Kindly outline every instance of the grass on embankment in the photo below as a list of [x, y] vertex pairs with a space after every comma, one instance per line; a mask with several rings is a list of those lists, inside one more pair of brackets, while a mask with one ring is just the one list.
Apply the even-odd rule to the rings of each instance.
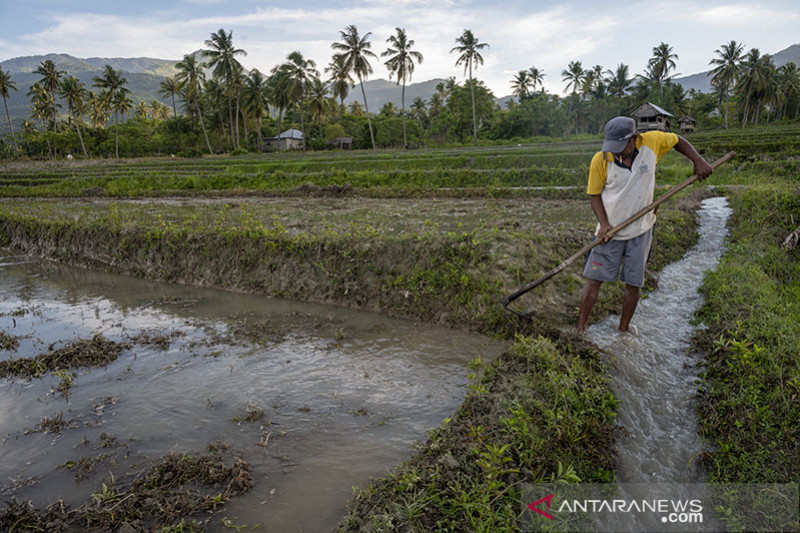
[[800, 190], [787, 188], [761, 187], [742, 190], [732, 190], [729, 194], [734, 213], [730, 222], [730, 244], [719, 266], [707, 275], [702, 291], [706, 301], [697, 316], [708, 329], [701, 332], [696, 340], [707, 355], [698, 410], [701, 434], [718, 448], [705, 459], [712, 481], [743, 483], [768, 482], [790, 483], [800, 481], [800, 334], [800, 248], [786, 249], [780, 246], [786, 236], [800, 225]]

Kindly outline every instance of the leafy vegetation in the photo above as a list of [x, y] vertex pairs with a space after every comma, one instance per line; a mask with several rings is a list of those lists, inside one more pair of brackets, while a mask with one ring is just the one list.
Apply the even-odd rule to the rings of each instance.
[[762, 186], [745, 190], [731, 189], [729, 193], [734, 211], [731, 227], [731, 243], [723, 260], [716, 270], [708, 274], [703, 291], [706, 301], [697, 316], [707, 328], [701, 332], [698, 341], [708, 354], [702, 380], [699, 414], [702, 434], [716, 446], [706, 459], [711, 478], [716, 481], [741, 483], [758, 482], [795, 482], [800, 475], [800, 456], [795, 444], [800, 437], [800, 343], [796, 331], [800, 316], [797, 304], [800, 294], [800, 265], [797, 248], [789, 249], [781, 246], [782, 241], [800, 222], [795, 216], [800, 205], [800, 195], [796, 189]]
[[[777, 67], [770, 56], [732, 41], [714, 50], [712, 77], [713, 94], [689, 91], [673, 81], [678, 56], [667, 42], [654, 47], [645, 71], [633, 77], [623, 62], [611, 71], [598, 64], [588, 68], [575, 59], [561, 72], [566, 97], [537, 91], [547, 73], [533, 66], [518, 72], [509, 83], [514, 95], [501, 110], [492, 92], [472, 72], [484, 62], [480, 51], [489, 46], [467, 29], [455, 39], [456, 67], [463, 66], [467, 80], [461, 85], [453, 77], [439, 84], [428, 102], [418, 97], [407, 109], [404, 86], [423, 56], [403, 27], [387, 39], [385, 67], [400, 86], [400, 110], [389, 102], [377, 113], [371, 112], [362, 83], [373, 73], [371, 32], [364, 33], [349, 24], [331, 46], [334, 53], [324, 81], [314, 62], [295, 50], [265, 75], [256, 68], [248, 72], [237, 59], [247, 53], [234, 45], [233, 32], [221, 28], [205, 41], [206, 48], [196, 55], [188, 55], [176, 64], [176, 75], [164, 77], [158, 93], [172, 100], [172, 113], [162, 101], [134, 101], [124, 75], [109, 65], [93, 81], [94, 93], [74, 76], [67, 76], [49, 59], [34, 71], [42, 76], [30, 89], [31, 117], [16, 129], [7, 111], [9, 134], [0, 140], [0, 158], [55, 158], [80, 155], [84, 158], [131, 157], [171, 154], [193, 156], [205, 154], [259, 152], [265, 148], [264, 137], [275, 137], [289, 127], [303, 131], [300, 149], [341, 149], [343, 137], [352, 137], [354, 148], [410, 148], [499, 142], [507, 144], [538, 136], [561, 136], [599, 133], [610, 117], [629, 113], [649, 101], [672, 112], [675, 122], [690, 114], [703, 130], [728, 129], [730, 116], [742, 127], [773, 122], [797, 124], [800, 113], [800, 72], [794, 62]], [[0, 70], [0, 90], [4, 103], [17, 86], [9, 73]], [[344, 99], [357, 79], [363, 98], [345, 109]], [[113, 114], [114, 142], [107, 130]], [[133, 125], [119, 129], [126, 116]], [[176, 99], [182, 103], [182, 115], [177, 115]], [[66, 117], [58, 110], [66, 106]], [[206, 67], [212, 75], [206, 80]]]

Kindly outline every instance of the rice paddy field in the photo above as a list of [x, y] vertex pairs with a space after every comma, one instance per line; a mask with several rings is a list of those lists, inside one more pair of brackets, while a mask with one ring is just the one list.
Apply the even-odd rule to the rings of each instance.
[[[459, 408], [435, 427], [399, 464], [387, 464], [384, 475], [359, 483], [338, 526], [341, 531], [519, 531], [521, 484], [556, 480], [606, 483], [613, 480], [616, 400], [610, 389], [606, 357], [597, 347], [572, 333], [583, 282], [577, 264], [516, 302], [535, 318], [529, 321], [504, 312], [499, 299], [543, 274], [590, 241], [596, 222], [584, 192], [590, 159], [602, 142], [557, 140], [526, 145], [402, 151], [320, 152], [162, 159], [17, 162], [0, 165], [0, 246], [12, 253], [118, 274], [336, 306], [445, 327], [455, 336], [478, 333], [510, 344], [505, 353], [488, 353], [473, 362], [471, 380]], [[705, 276], [693, 347], [704, 354], [697, 390], [698, 428], [707, 447], [701, 462], [711, 482], [798, 482], [800, 459], [800, 347], [795, 327], [800, 321], [800, 253], [787, 237], [800, 226], [800, 125], [696, 133], [688, 138], [710, 163], [732, 150], [737, 155], [706, 180], [662, 205], [644, 293], [656, 289], [660, 270], [680, 258], [697, 239], [696, 211], [703, 198], [725, 195], [733, 209], [726, 250], [717, 268]], [[131, 484], [116, 498], [98, 498], [71, 509], [40, 509], [18, 501], [0, 507], [0, 528], [39, 527], [56, 519], [75, 527], [104, 527]], [[240, 463], [227, 463], [225, 475], [238, 482], [217, 504], [196, 507], [194, 516], [172, 513], [141, 515], [141, 509], [124, 507], [130, 515], [117, 519], [142, 530], [184, 531], [204, 529], [193, 517], [220, 512], [227, 499], [265, 490], [243, 473]], [[692, 174], [688, 161], [673, 151], [658, 163], [657, 197]], [[609, 284], [594, 310], [592, 322], [619, 312], [621, 287]], [[18, 352], [12, 341], [5, 349], [7, 360], [30, 360], [37, 354]], [[111, 484], [98, 473], [88, 480], [101, 495]], [[3, 374], [4, 387], [40, 377]]]

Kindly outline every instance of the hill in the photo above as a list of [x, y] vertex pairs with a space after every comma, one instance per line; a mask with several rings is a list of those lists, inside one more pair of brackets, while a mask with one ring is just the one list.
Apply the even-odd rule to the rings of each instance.
[[[47, 54], [43, 55], [19, 57], [0, 62], [0, 66], [11, 75], [19, 90], [10, 92], [8, 103], [9, 112], [16, 128], [25, 120], [30, 118], [30, 100], [27, 94], [32, 84], [41, 77], [33, 72], [45, 60], [52, 60], [59, 69], [76, 76], [91, 90], [95, 77], [100, 76], [106, 64], [111, 65], [114, 69], [123, 71], [134, 102], [158, 100], [170, 106], [172, 102], [158, 95], [159, 86], [164, 77], [174, 75], [176, 60], [171, 60], [148, 58], [80, 58], [65, 54]], [[392, 81], [381, 79], [364, 81], [364, 89], [367, 94], [370, 110], [377, 114], [385, 103], [391, 101], [399, 109], [401, 105], [401, 87]], [[446, 81], [442, 79], [434, 79], [406, 85], [406, 107], [410, 106], [416, 96], [427, 100], [432, 96], [438, 83]], [[357, 85], [351, 89], [345, 101], [348, 105], [355, 100], [362, 102], [361, 88]], [[6, 120], [0, 120], [0, 133], [7, 131], [8, 127]]]
[[[711, 70], [674, 79], [674, 81], [681, 84], [685, 90], [694, 89], [703, 92], [711, 92], [710, 75]], [[774, 62], [777, 67], [793, 62], [800, 67], [800, 44], [795, 44], [772, 55]]]

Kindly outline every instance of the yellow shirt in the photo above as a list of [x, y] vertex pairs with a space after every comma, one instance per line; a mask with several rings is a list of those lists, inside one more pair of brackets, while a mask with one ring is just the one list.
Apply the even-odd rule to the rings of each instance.
[[[673, 133], [669, 133], [658, 131], [651, 131], [640, 134], [636, 142], [636, 148], [640, 150], [644, 146], [649, 148], [656, 154], [656, 162], [678, 143], [678, 136]], [[606, 183], [609, 163], [613, 163], [613, 155], [609, 153], [597, 152], [591, 161], [588, 185], [586, 194], [595, 195], [601, 194]]]

